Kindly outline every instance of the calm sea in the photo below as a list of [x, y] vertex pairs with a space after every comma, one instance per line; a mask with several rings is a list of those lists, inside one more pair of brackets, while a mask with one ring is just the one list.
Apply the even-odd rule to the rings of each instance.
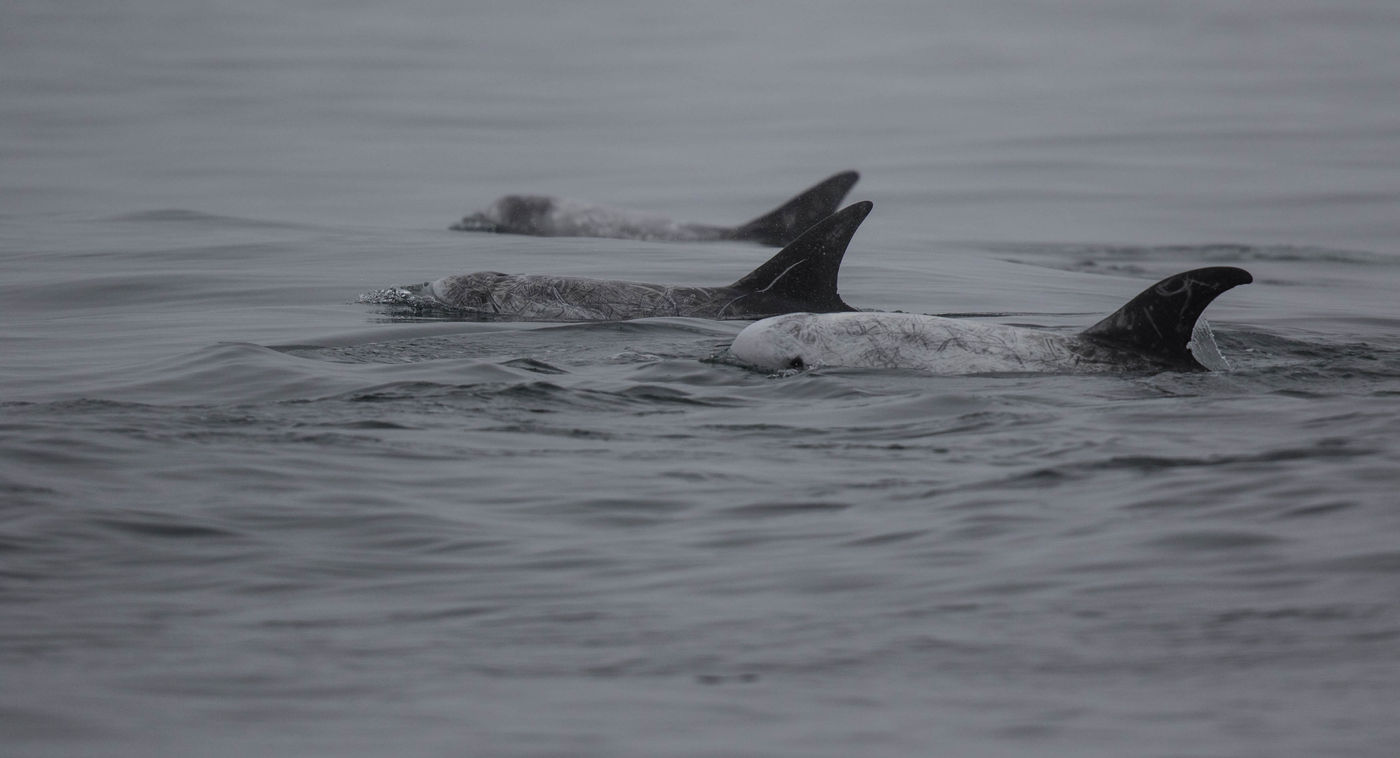
[[[6, 0], [0, 7], [0, 751], [7, 755], [792, 757], [882, 756], [1393, 756], [1400, 737], [1400, 15], [1393, 0], [938, 2], [244, 2]], [[1233, 371], [1204, 374], [935, 377], [910, 371], [822, 370], [770, 377], [732, 364], [723, 351], [744, 323], [678, 319], [576, 325], [410, 321], [354, 300], [364, 291], [483, 269], [727, 285], [773, 253], [756, 245], [527, 238], [448, 232], [450, 222], [508, 192], [550, 193], [712, 223], [740, 223], [843, 168], [863, 172], [851, 199], [876, 203], [845, 259], [841, 294], [859, 307], [971, 315], [1064, 331], [1089, 325], [1161, 276], [1202, 265], [1240, 265], [1257, 277], [1206, 312]]]

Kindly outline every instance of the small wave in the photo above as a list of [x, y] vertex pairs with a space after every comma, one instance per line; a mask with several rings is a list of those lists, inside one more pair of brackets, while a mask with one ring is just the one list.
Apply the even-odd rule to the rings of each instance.
[[1147, 545], [1175, 551], [1201, 552], [1206, 551], [1229, 551], [1275, 545], [1285, 541], [1280, 538], [1257, 531], [1189, 531], [1155, 537], [1145, 541]]
[[1167, 264], [1176, 265], [1180, 262], [1231, 263], [1268, 262], [1323, 262], [1352, 265], [1397, 265], [1399, 257], [1366, 251], [1336, 249], [1310, 246], [1256, 245], [1222, 243], [1197, 245], [1134, 246], [1089, 244], [1014, 244], [982, 246], [992, 252], [1022, 256], [1036, 256], [1036, 260], [1006, 258], [1011, 262], [1062, 270], [1081, 272], [1128, 273], [1144, 275]]
[[184, 224], [225, 227], [283, 229], [301, 229], [308, 228], [303, 225], [280, 221], [275, 221], [220, 215], [185, 209], [171, 208], [134, 212], [105, 218], [100, 221], [119, 223], [143, 223]]
[[[631, 414], [666, 413], [689, 407], [728, 407], [738, 402], [722, 395], [714, 397], [700, 396], [679, 388], [657, 384], [622, 382], [615, 387], [575, 386], [543, 380], [540, 375], [527, 369], [510, 369], [511, 374], [504, 373], [506, 367], [497, 364], [488, 381], [453, 383], [430, 381], [403, 381], [370, 386], [307, 402], [323, 406], [332, 403], [386, 403], [489, 412], [500, 418], [518, 419], [515, 414], [627, 411]], [[568, 374], [547, 375], [563, 378]]]
[[[567, 371], [573, 363], [594, 365], [600, 363], [640, 365], [673, 359], [692, 360], [718, 350], [717, 339], [728, 343], [739, 327], [685, 318], [656, 318], [632, 321], [553, 324], [534, 322], [494, 322], [384, 327], [317, 344], [296, 344], [279, 346], [274, 349], [302, 357], [338, 363], [408, 363], [460, 359], [534, 362], [519, 364], [533, 366], [537, 372]], [[696, 338], [706, 338], [699, 347]], [[647, 350], [636, 348], [645, 343]]]
[[[1229, 469], [1279, 463], [1359, 459], [1374, 455], [1379, 451], [1373, 447], [1359, 446], [1342, 439], [1321, 439], [1311, 446], [1289, 446], [1250, 454], [1193, 456], [1121, 455], [1051, 467], [1042, 467], [1007, 478], [984, 482], [973, 488], [993, 490], [1008, 487], [1015, 489], [1039, 489], [1092, 479], [1104, 472], [1131, 472], [1149, 474], [1185, 469]], [[1137, 509], [1195, 507], [1189, 500], [1170, 499], [1147, 501], [1131, 507]]]
[[1321, 561], [1320, 565], [1323, 569], [1335, 572], [1344, 573], [1377, 574], [1400, 574], [1400, 551], [1384, 551], [1361, 554]]
[[141, 537], [151, 537], [169, 539], [223, 539], [240, 537], [238, 532], [212, 524], [195, 522], [191, 517], [162, 513], [146, 513], [128, 510], [120, 512], [119, 516], [92, 519], [94, 524]]
[[1230, 357], [1233, 379], [1258, 383], [1264, 391], [1295, 393], [1316, 397], [1372, 387], [1382, 390], [1400, 378], [1400, 350], [1365, 342], [1325, 342], [1254, 331], [1233, 331], [1216, 335], [1224, 353]]
[[558, 367], [541, 360], [526, 357], [528, 358], [520, 358], [504, 361], [501, 365], [533, 372], [541, 374], [554, 375], [570, 373], [566, 370]]
[[725, 512], [731, 515], [747, 518], [766, 518], [788, 516], [799, 516], [816, 513], [830, 513], [843, 511], [849, 509], [851, 505], [844, 503], [798, 501], [794, 502], [780, 501], [782, 502], [761, 502], [728, 508]]

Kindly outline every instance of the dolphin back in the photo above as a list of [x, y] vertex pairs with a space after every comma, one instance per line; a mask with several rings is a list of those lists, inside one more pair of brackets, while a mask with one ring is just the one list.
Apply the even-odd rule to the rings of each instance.
[[732, 289], [784, 299], [800, 304], [802, 310], [813, 312], [855, 311], [840, 298], [837, 285], [840, 265], [852, 236], [873, 207], [870, 201], [861, 201], [828, 216], [809, 228], [799, 237], [755, 270], [731, 285]]
[[734, 239], [752, 241], [771, 246], [785, 246], [796, 240], [807, 229], [835, 212], [842, 201], [859, 179], [857, 171], [846, 171], [834, 175], [805, 190], [774, 210], [735, 228], [732, 233]]
[[1180, 273], [1162, 280], [1142, 292], [1114, 313], [1082, 332], [1080, 336], [1090, 341], [1129, 349], [1173, 366], [1205, 370], [1190, 352], [1189, 345], [1197, 321], [1207, 306], [1220, 294], [1238, 285], [1253, 282], [1252, 276], [1245, 270], [1233, 267], [1207, 267]]

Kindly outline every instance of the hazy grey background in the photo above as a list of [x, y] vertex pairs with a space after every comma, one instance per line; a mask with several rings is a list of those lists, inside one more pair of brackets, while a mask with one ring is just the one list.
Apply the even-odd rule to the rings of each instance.
[[[5, 754], [796, 756], [1021, 755], [1384, 756], [1400, 743], [1397, 515], [1400, 239], [1400, 9], [1388, 2], [652, 3], [4, 2], [0, 14], [0, 731]], [[1205, 376], [936, 378], [903, 372], [820, 371], [776, 379], [713, 360], [743, 324], [680, 319], [578, 326], [396, 322], [353, 299], [364, 290], [481, 269], [725, 285], [772, 254], [755, 246], [462, 235], [446, 225], [506, 192], [554, 193], [718, 224], [745, 221], [830, 173], [851, 167], [864, 173], [851, 198], [876, 202], [842, 269], [844, 299], [865, 308], [1015, 314], [1002, 319], [1063, 330], [1091, 323], [1158, 277], [1199, 265], [1244, 265], [1258, 278], [1208, 311], [1235, 372]]]
[[1252, 241], [1390, 247], [1400, 235], [1397, 200], [1395, 5], [1387, 2], [1136, 2], [900, 3], [430, 3], [53, 3], [10, 0], [3, 11], [5, 206], [13, 212], [121, 213], [132, 208], [182, 207], [264, 218], [436, 228], [458, 211], [514, 188], [721, 216], [838, 167], [855, 166], [868, 174], [863, 190], [881, 201], [882, 225], [936, 238], [1151, 242]]

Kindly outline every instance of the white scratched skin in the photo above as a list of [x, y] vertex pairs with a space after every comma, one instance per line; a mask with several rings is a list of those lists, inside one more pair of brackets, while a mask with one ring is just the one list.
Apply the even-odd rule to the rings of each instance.
[[443, 278], [427, 284], [427, 295], [453, 308], [486, 316], [503, 316], [522, 321], [578, 321], [619, 320], [648, 316], [690, 316], [719, 319], [744, 317], [743, 311], [730, 311], [745, 298], [745, 292], [725, 288], [684, 287], [635, 282], [595, 280], [582, 278], [533, 275], [510, 275], [493, 272], [481, 272]]
[[736, 338], [730, 350], [734, 357], [748, 365], [770, 370], [820, 366], [917, 369], [944, 375], [1028, 372], [1109, 372], [1129, 370], [1145, 363], [1145, 359], [1074, 336], [997, 324], [904, 313], [855, 312], [826, 314], [789, 314], [761, 320], [745, 328]]

